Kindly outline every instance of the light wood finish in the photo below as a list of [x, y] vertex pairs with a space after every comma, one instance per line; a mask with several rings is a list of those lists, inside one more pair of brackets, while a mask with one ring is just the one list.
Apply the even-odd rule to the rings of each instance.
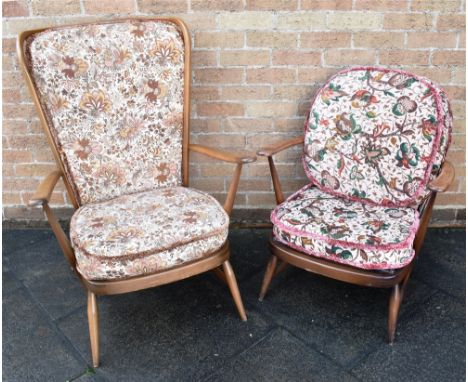
[[263, 280], [259, 297], [259, 301], [263, 301], [264, 298], [267, 292], [268, 288], [275, 273], [277, 262], [277, 257], [274, 255], [272, 255], [268, 263]]
[[69, 240], [63, 229], [49, 205], [48, 203], [44, 203], [42, 207], [46, 215], [47, 219], [62, 250], [64, 254], [72, 269], [78, 274], [76, 270], [76, 260], [73, 249]]
[[274, 161], [273, 156], [275, 154], [293, 146], [303, 144], [304, 142], [304, 137], [300, 136], [295, 138], [279, 142], [275, 145], [268, 147], [258, 151], [257, 154], [259, 156], [266, 156], [268, 160], [274, 191], [277, 204], [281, 204], [284, 200], [284, 193], [283, 193], [280, 181]]
[[232, 163], [236, 163], [236, 167], [228, 192], [225, 202], [223, 206], [226, 212], [230, 215], [232, 211], [239, 182], [243, 164], [247, 163], [251, 163], [256, 160], [256, 156], [251, 154], [240, 156], [240, 155], [218, 150], [202, 145], [190, 144], [189, 147], [190, 150], [213, 158]]
[[222, 151], [217, 149], [202, 145], [196, 144], [189, 144], [189, 150], [217, 159], [227, 162], [235, 163], [240, 164], [247, 163], [251, 163], [256, 161], [256, 156], [252, 154], [240, 155], [236, 153], [231, 153], [226, 151]]
[[[228, 261], [230, 254], [228, 241], [218, 250], [198, 260], [158, 273], [121, 280], [102, 281], [88, 280], [82, 277], [77, 270], [74, 252], [69, 240], [59, 223], [48, 203], [53, 190], [59, 179], [63, 179], [69, 198], [75, 209], [80, 207], [69, 178], [55, 142], [52, 136], [46, 115], [43, 109], [31, 75], [26, 65], [25, 54], [23, 47], [26, 39], [34, 34], [51, 29], [64, 27], [63, 26], [38, 29], [22, 32], [17, 41], [17, 48], [20, 65], [47, 138], [57, 164], [58, 169], [49, 174], [41, 184], [30, 202], [31, 206], [42, 206], [53, 231], [68, 262], [77, 275], [87, 292], [89, 330], [94, 368], [99, 365], [99, 320], [97, 300], [97, 295], [111, 295], [132, 292], [173, 282], [215, 269], [229, 286], [238, 311], [242, 319], [246, 321], [246, 316], [233, 271]], [[189, 146], [192, 151], [236, 164], [233, 180], [230, 187], [224, 207], [227, 212], [231, 213], [243, 164], [252, 162], [257, 158], [253, 155], [242, 155], [224, 152], [201, 145], [189, 145], [191, 66], [191, 46], [190, 35], [183, 21], [174, 17], [134, 17], [130, 18], [98, 21], [78, 25], [115, 23], [121, 21], [151, 20], [174, 23], [180, 30], [184, 41], [185, 51], [183, 127], [182, 158], [182, 186], [189, 186]], [[224, 272], [220, 270], [220, 266], [224, 268]]]
[[442, 166], [440, 173], [437, 178], [430, 182], [428, 186], [432, 191], [439, 192], [445, 192], [449, 188], [453, 181], [455, 176], [455, 171], [454, 167], [450, 161], [446, 161]]
[[29, 200], [28, 205], [32, 207], [33, 206], [38, 206], [49, 202], [52, 193], [59, 179], [62, 177], [63, 173], [59, 170], [54, 170], [42, 181], [32, 198]]
[[229, 261], [227, 259], [223, 264], [223, 269], [230, 291], [235, 302], [235, 304], [242, 321], [247, 321], [247, 317], [244, 308], [243, 304], [236, 280], [235, 275]]
[[270, 157], [286, 149], [296, 145], [303, 144], [304, 142], [304, 136], [300, 136], [294, 138], [282, 141], [276, 144], [262, 149], [256, 152], [258, 156], [263, 156]]
[[88, 300], [87, 304], [87, 308], [89, 331], [91, 348], [92, 356], [93, 367], [97, 368], [99, 365], [99, 314], [98, 309], [97, 298], [95, 294], [88, 290], [87, 295]]
[[[396, 331], [398, 315], [408, 281], [414, 264], [423, 244], [437, 192], [446, 191], [454, 179], [454, 169], [452, 164], [446, 161], [443, 165], [440, 173], [436, 179], [429, 183], [429, 188], [433, 191], [419, 206], [421, 221], [413, 243], [415, 255], [411, 263], [402, 268], [388, 271], [378, 271], [356, 268], [302, 253], [275, 240], [273, 236], [269, 239], [269, 244], [272, 255], [266, 269], [259, 297], [260, 302], [264, 298], [273, 277], [280, 272], [277, 261], [281, 260], [285, 264], [289, 264], [320, 275], [346, 282], [363, 286], [385, 288], [391, 288], [389, 303], [388, 324], [388, 343], [393, 343]], [[273, 155], [297, 144], [301, 144], [304, 141], [299, 138], [283, 141], [274, 146], [258, 151], [256, 155], [268, 157], [276, 199], [278, 204], [284, 201], [279, 178], [273, 160]]]
[[271, 176], [274, 190], [276, 202], [277, 204], [281, 204], [284, 200], [284, 195], [277, 171], [276, 168], [273, 157], [269, 155], [268, 160]]
[[110, 295], [126, 293], [151, 288], [162, 285], [185, 279], [198, 274], [212, 270], [220, 266], [228, 259], [230, 255], [228, 241], [220, 249], [206, 257], [184, 265], [164, 271], [148, 275], [135, 277], [123, 280], [105, 281], [88, 280], [83, 278], [82, 281], [87, 289], [98, 295]]

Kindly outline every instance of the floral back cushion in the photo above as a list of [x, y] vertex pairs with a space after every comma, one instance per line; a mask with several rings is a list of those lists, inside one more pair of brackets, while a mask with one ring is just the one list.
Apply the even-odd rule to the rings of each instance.
[[312, 104], [308, 120], [305, 126], [304, 167], [310, 180], [324, 191], [352, 200], [357, 200], [374, 204], [393, 206], [416, 206], [428, 193], [427, 184], [438, 172], [446, 154], [450, 140], [452, 117], [446, 95], [429, 80], [406, 72], [370, 67], [347, 69], [335, 75], [319, 90]]
[[53, 28], [33, 35], [27, 39], [24, 47], [28, 68], [31, 74], [57, 148], [79, 205], [110, 199], [124, 194], [181, 184], [184, 76], [184, 40], [176, 24], [151, 20], [135, 20], [67, 27]]

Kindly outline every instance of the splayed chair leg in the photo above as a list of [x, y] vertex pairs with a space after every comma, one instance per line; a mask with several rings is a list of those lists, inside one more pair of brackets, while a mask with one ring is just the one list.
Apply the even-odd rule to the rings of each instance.
[[388, 341], [391, 345], [394, 342], [397, 322], [400, 307], [402, 299], [401, 283], [393, 286], [389, 302], [388, 328]]
[[263, 280], [259, 297], [260, 302], [261, 300], [262, 302], [267, 292], [268, 288], [275, 273], [276, 268], [277, 264], [277, 257], [273, 255], [270, 259], [270, 260], [267, 266]]
[[394, 342], [398, 316], [402, 301], [404, 297], [405, 292], [412, 270], [412, 265], [410, 265], [406, 275], [401, 283], [394, 286], [392, 290], [389, 302], [388, 332], [388, 341], [391, 345]]
[[233, 298], [237, 309], [242, 321], [246, 321], [247, 318], [243, 304], [235, 276], [229, 261], [227, 259], [223, 264], [223, 268], [225, 277]]
[[90, 339], [91, 346], [92, 358], [93, 367], [97, 368], [99, 365], [99, 317], [97, 301], [96, 295], [90, 291], [88, 291], [88, 305], [87, 309]]

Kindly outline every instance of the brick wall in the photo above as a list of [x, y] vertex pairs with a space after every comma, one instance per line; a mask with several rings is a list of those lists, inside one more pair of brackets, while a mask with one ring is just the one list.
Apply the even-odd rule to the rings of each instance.
[[[18, 67], [15, 51], [15, 36], [22, 30], [46, 26], [109, 18], [121, 15], [177, 15], [185, 20], [192, 34], [193, 54], [193, 72], [191, 141], [234, 150], [251, 150], [300, 134], [310, 99], [318, 87], [330, 75], [349, 64], [373, 64], [399, 67], [428, 77], [444, 86], [451, 100], [455, 119], [454, 140], [449, 156], [456, 167], [457, 177], [449, 192], [438, 197], [437, 210], [442, 220], [464, 219], [465, 197], [465, 2], [461, 0], [114, 0], [21, 0], [3, 2], [3, 218], [9, 220], [33, 218], [42, 219], [41, 212], [23, 208], [43, 176], [55, 166]], [[267, 163], [261, 159], [245, 168], [236, 203], [240, 209], [266, 209], [274, 206], [274, 201]], [[193, 156], [192, 184], [222, 197], [228, 189], [230, 166]], [[307, 182], [299, 162], [300, 150], [291, 150], [278, 156], [277, 160], [285, 191], [292, 192]], [[53, 204], [58, 207], [68, 207], [66, 195], [62, 184], [53, 195]]]

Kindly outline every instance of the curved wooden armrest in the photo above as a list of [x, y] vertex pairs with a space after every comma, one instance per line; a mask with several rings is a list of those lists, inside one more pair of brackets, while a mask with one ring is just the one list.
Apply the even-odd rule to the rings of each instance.
[[277, 153], [286, 149], [292, 146], [298, 145], [299, 144], [303, 144], [304, 140], [304, 136], [301, 136], [294, 138], [284, 141], [278, 143], [278, 144], [267, 147], [257, 151], [257, 155], [262, 156], [270, 157]]
[[50, 198], [55, 186], [62, 175], [62, 172], [59, 170], [55, 170], [48, 175], [41, 183], [37, 189], [33, 197], [29, 200], [28, 205], [31, 206], [40, 206], [45, 204], [49, 202]]
[[241, 164], [246, 163], [250, 163], [256, 161], [256, 155], [248, 155], [240, 156], [236, 154], [228, 152], [215, 149], [207, 146], [196, 144], [190, 144], [189, 149], [195, 152], [217, 159], [227, 162]]
[[227, 196], [223, 207], [229, 216], [231, 214], [237, 190], [240, 178], [242, 168], [243, 164], [252, 162], [256, 161], [256, 155], [251, 155], [239, 156], [235, 154], [218, 150], [213, 148], [201, 145], [195, 144], [190, 144], [189, 149], [193, 151], [213, 158], [232, 163], [236, 163], [236, 167], [234, 175], [229, 188]]
[[447, 161], [443, 165], [441, 170], [438, 176], [433, 181], [429, 182], [428, 187], [431, 190], [437, 192], [443, 192], [447, 190], [453, 182], [455, 175], [455, 171], [454, 167], [451, 162]]

